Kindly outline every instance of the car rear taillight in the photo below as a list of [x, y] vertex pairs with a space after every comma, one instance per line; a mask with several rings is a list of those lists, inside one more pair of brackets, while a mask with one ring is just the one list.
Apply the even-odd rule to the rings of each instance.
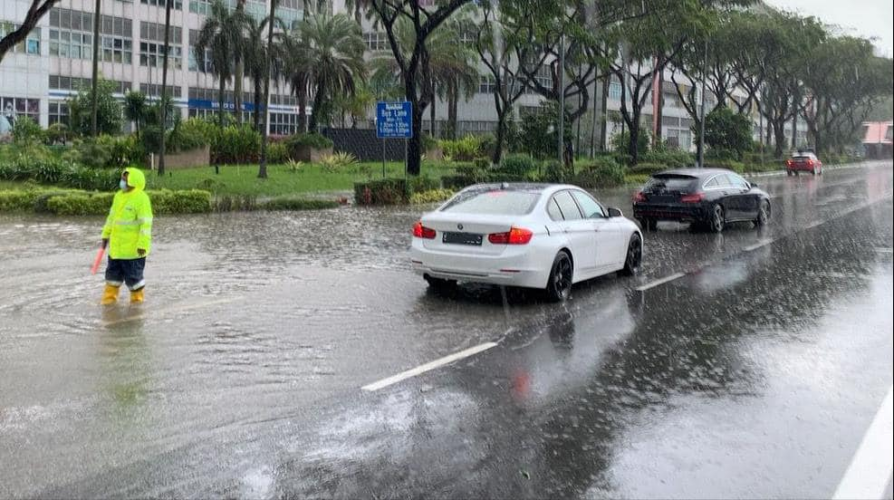
[[533, 232], [527, 229], [513, 227], [509, 232], [499, 233], [493, 233], [488, 235], [488, 241], [492, 244], [524, 245], [529, 243], [533, 236]]
[[422, 225], [421, 221], [414, 223], [413, 230], [413, 236], [417, 238], [428, 239], [434, 239], [436, 236], [436, 230], [428, 228]]
[[686, 194], [681, 196], [680, 201], [683, 203], [698, 203], [704, 200], [706, 194], [702, 192], [696, 192], [698, 193]]
[[794, 164], [793, 160], [790, 159], [786, 161], [787, 168], [788, 167], [792, 167]]
[[811, 168], [814, 164], [814, 160], [813, 159], [809, 159], [807, 163]]
[[646, 197], [642, 191], [639, 191], [634, 194], [633, 199], [634, 202], [644, 202], [646, 201]]

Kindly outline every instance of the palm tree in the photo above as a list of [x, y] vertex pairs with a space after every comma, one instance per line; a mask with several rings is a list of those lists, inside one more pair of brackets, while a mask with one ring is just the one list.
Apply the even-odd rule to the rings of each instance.
[[365, 47], [359, 26], [345, 13], [332, 16], [319, 15], [308, 18], [300, 26], [300, 34], [303, 48], [297, 56], [303, 61], [298, 65], [306, 68], [308, 77], [314, 88], [314, 95], [309, 127], [311, 132], [316, 132], [321, 119], [329, 115], [332, 96], [342, 94], [353, 96], [358, 82], [365, 79], [366, 70], [363, 57]]
[[[265, 107], [265, 123], [262, 132], [261, 149], [258, 178], [265, 179], [268, 177], [267, 170], [267, 149], [269, 122], [269, 107]], [[266, 52], [266, 60], [267, 62], [264, 73], [264, 102], [269, 104], [269, 97], [271, 74], [270, 69], [273, 65], [271, 60], [273, 52], [271, 49]], [[276, 19], [276, 12], [277, 0], [271, 0], [269, 17], [270, 21], [267, 36], [267, 47], [273, 47], [274, 27], [272, 21]]]
[[140, 135], [141, 128], [147, 112], [146, 95], [138, 91], [130, 91], [125, 95], [124, 102], [124, 114], [126, 119], [133, 122], [135, 125], [137, 137]]
[[282, 75], [286, 73], [286, 64], [289, 58], [289, 54], [285, 46], [285, 23], [280, 19], [276, 19], [275, 25], [280, 29], [273, 32], [273, 45], [268, 48], [265, 38], [270, 20], [269, 16], [259, 23], [250, 17], [247, 27], [248, 38], [244, 48], [243, 60], [246, 64], [247, 73], [252, 81], [254, 90], [253, 97], [253, 127], [260, 132], [262, 106], [264, 106], [263, 97], [263, 87], [267, 64], [267, 50], [273, 50], [271, 61], [272, 65], [271, 71], [274, 81], [278, 82]]
[[[204, 59], [206, 51], [210, 51], [211, 66], [212, 72], [219, 80], [219, 106], [220, 126], [224, 127], [224, 96], [227, 81], [233, 78], [237, 65], [242, 59], [245, 49], [245, 28], [248, 23], [248, 17], [245, 13], [238, 10], [230, 12], [222, 0], [214, 0], [211, 6], [211, 10], [199, 32], [195, 47], [197, 59]], [[241, 96], [236, 95], [237, 102], [241, 102]]]

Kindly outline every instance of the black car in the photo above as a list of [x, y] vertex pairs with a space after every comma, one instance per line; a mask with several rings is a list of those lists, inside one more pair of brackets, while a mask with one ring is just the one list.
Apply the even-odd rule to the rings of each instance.
[[688, 222], [714, 232], [721, 232], [728, 222], [753, 221], [758, 227], [767, 224], [771, 213], [771, 206], [768, 194], [734, 172], [721, 169], [676, 169], [654, 174], [641, 191], [635, 194], [633, 204], [633, 214], [644, 229], [655, 229], [658, 220]]

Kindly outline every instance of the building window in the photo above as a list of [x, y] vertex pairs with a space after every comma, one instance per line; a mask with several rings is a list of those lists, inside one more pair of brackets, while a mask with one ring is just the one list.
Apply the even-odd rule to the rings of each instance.
[[278, 113], [270, 112], [270, 134], [275, 135], [292, 135], [298, 131], [298, 115], [291, 113]]
[[188, 68], [191, 71], [200, 71], [204, 73], [212, 73], [211, 54], [211, 49], [206, 49], [202, 63], [202, 67], [199, 69], [199, 62], [196, 56], [195, 49], [195, 44], [199, 36], [199, 30], [189, 30], [189, 39]]
[[8, 97], [0, 97], [0, 113], [9, 121], [10, 125], [14, 124], [15, 120], [22, 117], [29, 117], [38, 123], [40, 112], [40, 99]]
[[[50, 75], [48, 83], [49, 89], [56, 90], [64, 90], [77, 92], [83, 89], [90, 89], [92, 86], [92, 79], [88, 78], [83, 78], [54, 75]], [[126, 81], [106, 80], [111, 81], [115, 84], [114, 93], [124, 94], [131, 90], [131, 83]]]
[[[159, 98], [161, 95], [161, 84], [140, 84], [140, 92], [149, 97]], [[169, 85], [167, 89], [169, 95], [175, 98], [180, 98], [182, 95], [181, 87]]]
[[49, 102], [48, 120], [48, 124], [51, 125], [58, 123], [68, 124], [69, 113], [68, 104], [64, 102]]
[[386, 33], [380, 32], [369, 32], [362, 35], [368, 51], [384, 51], [390, 49], [390, 45]]
[[[141, 66], [154, 67], [163, 67], [164, 43], [141, 42], [140, 47], [140, 62]], [[179, 69], [181, 62], [181, 48], [176, 46], [169, 45], [169, 67]]]
[[496, 84], [495, 80], [492, 76], [488, 75], [483, 75], [479, 77], [479, 84], [478, 93], [491, 95], [496, 89]]
[[[10, 53], [19, 53], [31, 55], [40, 55], [40, 39], [41, 27], [35, 27], [32, 31], [28, 33], [26, 39], [12, 47]], [[20, 26], [6, 21], [0, 21], [0, 38], [4, 37], [8, 34], [20, 28]]]
[[[165, 8], [165, 0], [141, 0], [142, 4], [155, 6]], [[172, 9], [182, 10], [182, 0], [173, 0], [172, 5]]]
[[[92, 59], [93, 27], [93, 17], [92, 13], [65, 9], [55, 9], [50, 11], [50, 56], [78, 59]], [[132, 64], [132, 20], [123, 18], [103, 15], [101, 19], [100, 40], [101, 46], [100, 57], [101, 61]]]
[[614, 78], [612, 78], [609, 88], [609, 98], [615, 100], [621, 100], [622, 94], [622, 88], [621, 83]]

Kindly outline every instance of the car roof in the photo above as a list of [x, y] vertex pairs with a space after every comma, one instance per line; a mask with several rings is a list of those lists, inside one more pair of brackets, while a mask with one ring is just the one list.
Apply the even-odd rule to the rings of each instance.
[[735, 174], [735, 172], [726, 169], [712, 168], [683, 168], [679, 169], [672, 169], [659, 172], [653, 175], [653, 176], [663, 175], [688, 176], [702, 179], [711, 176], [719, 174]]
[[563, 189], [583, 189], [578, 186], [567, 184], [539, 183], [529, 182], [506, 182], [504, 183], [487, 183], [475, 184], [464, 189], [467, 190], [491, 190], [498, 189], [508, 191], [520, 191], [534, 193], [551, 193]]

